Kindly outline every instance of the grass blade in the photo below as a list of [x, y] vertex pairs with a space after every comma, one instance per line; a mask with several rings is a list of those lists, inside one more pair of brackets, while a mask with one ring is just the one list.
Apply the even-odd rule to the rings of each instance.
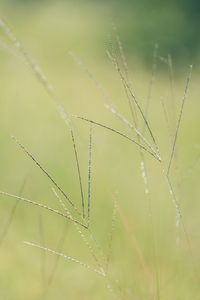
[[77, 66], [78, 64], [86, 75], [87, 75], [97, 88], [101, 94], [106, 100], [109, 104], [112, 104], [112, 100], [111, 99], [108, 95], [105, 90], [102, 86], [96, 79], [93, 75], [87, 68], [83, 63], [73, 52], [69, 52], [69, 53], [77, 64]]
[[89, 228], [90, 220], [90, 206], [91, 190], [91, 171], [92, 155], [92, 122], [90, 125], [90, 131], [89, 148], [89, 154], [88, 171], [88, 226]]
[[63, 190], [56, 182], [53, 178], [44, 168], [29, 151], [25, 148], [25, 146], [20, 143], [18, 139], [13, 136], [12, 137], [13, 139], [20, 147], [33, 161], [40, 169], [50, 180], [54, 185], [68, 201], [78, 214], [80, 215], [80, 213], [77, 209], [75, 205], [71, 200], [69, 197]]
[[[56, 256], [55, 262], [52, 269], [48, 279], [48, 286], [50, 286], [53, 281], [53, 280], [55, 276], [59, 261], [60, 257], [61, 256]], [[66, 224], [64, 224], [63, 232], [61, 237], [58, 243], [58, 252], [62, 252], [63, 247], [66, 239]]]
[[85, 263], [75, 258], [73, 258], [69, 256], [59, 252], [53, 250], [30, 242], [24, 241], [25, 244], [30, 246], [38, 248], [48, 252], [59, 256], [64, 258], [68, 260], [76, 263], [86, 268], [87, 269], [99, 274], [100, 275], [104, 277], [105, 277], [105, 274], [99, 270], [94, 268], [89, 265], [88, 265]]
[[[117, 30], [115, 26], [113, 28], [116, 33], [116, 39], [120, 55], [122, 63], [125, 73], [125, 78], [127, 83], [130, 88], [132, 88], [131, 83], [128, 66], [124, 52], [121, 41], [118, 34], [117, 35]], [[137, 122], [138, 124], [136, 109], [135, 111], [135, 106], [132, 105], [133, 103], [130, 98], [129, 93], [127, 87], [123, 84], [125, 92], [128, 102], [132, 118], [133, 122], [133, 123], [137, 129]], [[112, 48], [113, 50], [113, 47]]]
[[[101, 269], [103, 269], [102, 266], [99, 261], [92, 247], [86, 237], [81, 230], [78, 225], [79, 224], [74, 223], [74, 225], [77, 231], [80, 235], [83, 241], [88, 248], [92, 256], [99, 267]], [[56, 192], [54, 188], [52, 188], [52, 189], [54, 193], [54, 194], [58, 200], [64, 210], [69, 217], [72, 217], [69, 211], [62, 200]], [[89, 226], [88, 229], [89, 231]]]
[[139, 104], [134, 94], [132, 89], [129, 85], [124, 76], [122, 73], [117, 60], [116, 57], [110, 54], [108, 50], [107, 52], [108, 56], [115, 67], [117, 71], [118, 72], [120, 77], [123, 84], [128, 90], [131, 96], [131, 97], [138, 109], [147, 127], [151, 137], [155, 145], [157, 146], [157, 144], [154, 137], [153, 133], [146, 118], [144, 113]]
[[112, 250], [113, 235], [115, 228], [116, 218], [117, 204], [115, 200], [114, 201], [113, 208], [112, 219], [111, 228], [109, 240], [108, 247], [107, 261], [106, 268], [106, 273], [108, 273], [108, 270], [111, 258]]
[[82, 184], [82, 180], [81, 176], [80, 167], [76, 146], [74, 135], [72, 130], [70, 130], [72, 139], [72, 142], [74, 150], [75, 157], [76, 163], [78, 174], [80, 188], [81, 200], [82, 208], [83, 218], [85, 218], [85, 210], [84, 197]]
[[158, 154], [153, 153], [146, 148], [141, 144], [132, 138], [131, 138], [124, 134], [112, 128], [105, 125], [86, 118], [75, 115], [72, 115], [72, 117], [77, 117], [75, 118], [81, 119], [83, 120], [99, 126], [109, 130], [125, 138], [134, 143], [142, 149], [144, 150], [153, 156], [159, 161], [161, 161], [161, 160]]
[[11, 194], [6, 192], [0, 191], [0, 195], [5, 196], [6, 196], [17, 199], [22, 201], [33, 205], [47, 210], [59, 215], [68, 219], [75, 223], [76, 223], [83, 227], [87, 229], [87, 226], [83, 224], [69, 216], [57, 210], [45, 205], [28, 199], [18, 196]]
[[[148, 118], [150, 104], [152, 93], [152, 89], [155, 78], [155, 74], [156, 68], [157, 67], [156, 62], [158, 49], [158, 45], [157, 42], [154, 46], [153, 56], [152, 63], [151, 77], [150, 80], [148, 92], [146, 103], [145, 112], [145, 117]], [[145, 132], [145, 124], [144, 122], [143, 135]]]
[[[17, 199], [13, 206], [10, 213], [9, 217], [3, 230], [0, 240], [0, 246], [1, 246], [8, 232], [14, 217], [16, 210], [18, 206], [19, 202]], [[20, 189], [19, 196], [21, 196], [25, 186], [26, 182], [26, 178], [27, 179], [26, 177]]]
[[137, 128], [132, 125], [128, 120], [112, 107], [108, 106], [106, 106], [110, 111], [120, 119], [123, 123], [127, 125], [134, 131], [135, 131], [135, 132], [139, 138], [141, 138], [144, 143], [149, 147], [152, 152], [156, 155], [156, 152], [152, 146], [147, 140], [137, 129]]
[[[43, 288], [43, 292], [45, 296], [46, 280], [46, 253], [42, 251], [41, 252], [41, 261], [40, 266], [41, 272], [41, 276]], [[44, 245], [46, 244], [44, 230], [44, 226], [43, 217], [41, 213], [39, 215], [39, 227], [40, 239], [40, 243]]]
[[177, 125], [175, 134], [173, 144], [169, 161], [167, 172], [167, 176], [169, 176], [170, 169], [172, 161], [174, 154], [176, 144], [177, 140], [178, 133], [180, 125], [183, 112], [183, 108], [184, 108], [185, 101], [187, 94], [188, 89], [190, 80], [191, 79], [192, 67], [193, 66], [190, 66], [190, 70], [189, 74], [187, 78], [185, 89], [182, 101], [179, 114]]

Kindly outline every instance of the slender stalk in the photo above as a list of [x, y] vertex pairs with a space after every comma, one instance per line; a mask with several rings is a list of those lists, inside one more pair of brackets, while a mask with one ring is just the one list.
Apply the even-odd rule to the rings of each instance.
[[[148, 118], [150, 104], [152, 93], [153, 84], [155, 79], [155, 75], [156, 67], [157, 67], [156, 62], [158, 49], [158, 45], [157, 42], [154, 46], [154, 50], [153, 54], [152, 65], [151, 76], [149, 86], [147, 98], [146, 102], [145, 113], [145, 117]], [[145, 124], [144, 122], [143, 134], [145, 133], [145, 128], [146, 130]]]
[[88, 228], [90, 224], [90, 206], [91, 190], [91, 172], [92, 156], [92, 122], [90, 125], [90, 131], [89, 148], [89, 154], [88, 171]]
[[[8, 232], [14, 217], [16, 211], [19, 204], [19, 202], [20, 201], [16, 200], [12, 208], [8, 219], [5, 226], [4, 226], [2, 234], [0, 238], [0, 246], [1, 246]], [[21, 187], [19, 192], [19, 196], [21, 196], [25, 186], [26, 182], [26, 178], [27, 179], [26, 177]]]
[[[46, 285], [46, 253], [42, 251], [41, 252], [41, 276], [42, 280], [43, 290], [44, 295], [45, 295]], [[44, 226], [43, 217], [40, 211], [39, 218], [39, 227], [40, 239], [40, 243], [44, 245], [46, 244], [44, 230]]]
[[81, 66], [80, 67], [83, 71], [89, 78], [92, 81], [99, 91], [104, 98], [105, 100], [106, 98], [107, 103], [112, 104], [112, 101], [108, 94], [107, 94], [105, 90], [102, 86], [97, 80], [94, 76], [77, 56], [78, 55], [76, 55], [72, 52], [70, 51], [69, 53], [77, 64], [77, 65]]
[[97, 269], [96, 269], [89, 265], [75, 258], [73, 258], [69, 256], [59, 252], [53, 250], [42, 246], [37, 244], [26, 241], [24, 241], [24, 244], [41, 249], [55, 255], [57, 255], [66, 259], [73, 262], [78, 264], [86, 268], [87, 269], [99, 274], [100, 275], [104, 277], [105, 277], [105, 274], [101, 271]]
[[116, 200], [114, 200], [113, 207], [112, 220], [110, 234], [108, 246], [107, 265], [106, 263], [106, 273], [108, 273], [109, 266], [111, 258], [112, 251], [113, 235], [115, 228], [116, 219], [117, 205]]
[[[99, 267], [100, 268], [102, 268], [102, 265], [100, 264], [98, 259], [97, 258], [96, 254], [94, 252], [92, 247], [86, 237], [83, 233], [78, 225], [79, 224], [74, 223], [74, 225], [77, 231], [80, 235], [85, 244], [88, 248], [92, 256]], [[56, 192], [54, 188], [52, 188], [52, 189], [54, 193], [54, 194], [58, 200], [64, 210], [69, 217], [72, 217], [69, 211], [62, 200]], [[89, 226], [88, 229], [89, 231]]]
[[174, 155], [175, 149], [176, 144], [179, 130], [182, 116], [183, 112], [183, 110], [188, 89], [192, 71], [192, 66], [190, 66], [190, 71], [188, 76], [187, 79], [184, 93], [181, 105], [178, 120], [176, 130], [173, 143], [170, 157], [167, 172], [167, 176], [169, 176], [170, 169], [172, 161]]
[[[58, 265], [58, 264], [60, 257], [61, 256], [56, 256], [55, 261], [49, 276], [48, 279], [48, 285], [49, 287], [52, 283], [55, 276]], [[66, 228], [66, 224], [65, 222], [63, 229], [63, 231], [62, 235], [59, 240], [57, 248], [58, 250], [58, 252], [62, 252], [63, 247], [66, 239], [66, 232], [67, 226]]]
[[22, 145], [16, 137], [12, 136], [13, 139], [20, 147], [33, 161], [40, 169], [50, 180], [54, 185], [68, 201], [78, 214], [80, 215], [80, 213], [77, 209], [75, 205], [71, 200], [67, 194], [64, 191], [57, 183], [53, 178], [44, 168], [32, 154], [26, 149], [24, 145]]
[[85, 211], [84, 196], [82, 184], [82, 180], [81, 175], [79, 162], [78, 155], [77, 151], [76, 146], [74, 135], [72, 130], [70, 130], [71, 135], [72, 139], [72, 142], [74, 150], [75, 157], [76, 163], [78, 174], [80, 189], [81, 198], [82, 210], [83, 218], [85, 218]]
[[0, 195], [5, 196], [6, 196], [17, 199], [22, 201], [33, 205], [47, 210], [59, 215], [72, 221], [73, 222], [78, 224], [83, 227], [87, 229], [87, 226], [83, 224], [69, 216], [57, 210], [45, 205], [28, 199], [18, 196], [11, 194], [6, 192], [0, 191]]
[[112, 128], [105, 125], [86, 118], [75, 115], [72, 115], [72, 117], [75, 117], [83, 120], [94, 124], [109, 130], [125, 138], [134, 143], [142, 149], [144, 150], [153, 156], [159, 161], [161, 161], [161, 159], [159, 155], [154, 153], [153, 153], [146, 148], [141, 144], [137, 142], [137, 141], [132, 138], [131, 138], [124, 134]]
[[155, 145], [157, 146], [157, 144], [155, 140], [155, 138], [147, 120], [143, 111], [141, 108], [139, 103], [136, 98], [132, 89], [129, 85], [121, 71], [121, 70], [116, 59], [116, 57], [112, 57], [114, 56], [110, 54], [108, 50], [107, 52], [108, 56], [113, 63], [116, 69], [120, 76], [121, 80], [123, 84], [128, 90], [130, 94], [132, 99], [136, 105], [147, 127], [151, 137]]
[[109, 110], [119, 118], [123, 123], [127, 125], [134, 131], [135, 131], [135, 132], [139, 138], [141, 138], [142, 141], [149, 147], [152, 152], [156, 155], [156, 152], [152, 146], [147, 140], [144, 136], [144, 135], [141, 134], [136, 127], [135, 127], [124, 117], [117, 111], [112, 107], [106, 106]]

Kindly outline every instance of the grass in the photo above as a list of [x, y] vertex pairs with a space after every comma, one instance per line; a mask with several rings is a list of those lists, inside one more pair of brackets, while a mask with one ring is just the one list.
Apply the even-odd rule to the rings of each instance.
[[[165, 59], [167, 73], [159, 72], [159, 64], [163, 63], [159, 57], [159, 49], [155, 47], [152, 63], [152, 73], [139, 67], [132, 82], [133, 73], [129, 69], [119, 37], [116, 38], [116, 46], [109, 49], [108, 58], [104, 64], [94, 62], [92, 68], [86, 67], [77, 56], [73, 55], [76, 62], [70, 69], [64, 68], [54, 74], [50, 71], [48, 77], [56, 78], [55, 82], [59, 95], [53, 89], [40, 69], [7, 25], [2, 21], [1, 26], [6, 36], [4, 42], [23, 61], [17, 62], [16, 57], [4, 57], [2, 94], [5, 100], [1, 102], [2, 147], [1, 162], [2, 169], [1, 196], [1, 267], [1, 298], [6, 299], [63, 299], [67, 297], [71, 299], [198, 299], [199, 291], [198, 259], [199, 261], [198, 216], [198, 161], [199, 156], [198, 141], [198, 112], [196, 74], [190, 79], [190, 71], [176, 81], [171, 58]], [[89, 69], [101, 71], [97, 79]], [[10, 137], [11, 132], [21, 140], [14, 138], [15, 144]], [[76, 69], [76, 63], [81, 67]]]

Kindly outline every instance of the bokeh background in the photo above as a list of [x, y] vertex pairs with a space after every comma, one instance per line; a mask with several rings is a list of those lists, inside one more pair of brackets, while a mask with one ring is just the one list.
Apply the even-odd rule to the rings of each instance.
[[[119, 35], [127, 60], [134, 92], [144, 110], [151, 89], [148, 119], [157, 140], [163, 160], [163, 166], [167, 168], [179, 112], [189, 72], [189, 66], [193, 63], [193, 70], [180, 127], [175, 155], [170, 174], [181, 208], [187, 235], [182, 226], [176, 227], [176, 213], [159, 162], [149, 155], [145, 154], [150, 193], [150, 198], [146, 196], [140, 166], [141, 160], [138, 149], [134, 144], [102, 128], [93, 126], [91, 197], [91, 229], [106, 255], [110, 253], [109, 278], [114, 291], [109, 290], [105, 279], [77, 264], [45, 252], [41, 250], [24, 245], [23, 241], [33, 242], [78, 259], [90, 265], [97, 267], [86, 246], [72, 224], [61, 217], [4, 196], [0, 196], [0, 299], [113, 299], [182, 299], [199, 299], [199, 270], [200, 266], [199, 241], [199, 153], [200, 149], [199, 134], [199, 55], [200, 41], [199, 37], [200, 9], [199, 1], [79, 1], [35, 1], [9, 0], [0, 2], [1, 17], [6, 22], [30, 55], [38, 64], [53, 87], [57, 98], [68, 113], [83, 116], [115, 128], [125, 134], [134, 135], [118, 118], [105, 108], [106, 99], [68, 52], [74, 52], [103, 87], [119, 111], [131, 122], [131, 116], [123, 85], [117, 72], [105, 52], [113, 45], [120, 60], [120, 54], [117, 48], [116, 35]], [[27, 64], [25, 59], [1, 28], [0, 33], [0, 100], [0, 169], [1, 179], [0, 190], [24, 197], [62, 210], [51, 189], [52, 183], [10, 137], [15, 135], [49, 172], [77, 204], [81, 208], [80, 192], [75, 160], [69, 129], [61, 119], [54, 103]], [[87, 199], [88, 171], [89, 124], [81, 120], [72, 119], [80, 165], [85, 199]], [[112, 228], [113, 199], [117, 200], [118, 205], [111, 244], [110, 239]], [[157, 55], [153, 61], [155, 45], [158, 44]], [[152, 84], [152, 62], [155, 78]], [[144, 128], [140, 118], [139, 127]], [[148, 211], [151, 205], [151, 217]], [[96, 248], [95, 255], [100, 256]]]

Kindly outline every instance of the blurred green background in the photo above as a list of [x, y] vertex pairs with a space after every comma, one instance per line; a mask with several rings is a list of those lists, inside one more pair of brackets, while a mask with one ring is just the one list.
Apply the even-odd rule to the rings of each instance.
[[[104, 107], [106, 101], [93, 83], [68, 53], [73, 50], [104, 88], [120, 112], [131, 122], [131, 115], [122, 83], [115, 69], [105, 53], [112, 41], [116, 49], [114, 22], [126, 55], [135, 95], [144, 110], [152, 80], [151, 69], [154, 45], [158, 44], [155, 74], [150, 98], [149, 121], [158, 143], [165, 168], [168, 164], [175, 128], [189, 70], [189, 64], [194, 63], [193, 71], [178, 138], [176, 153], [170, 174], [182, 212], [190, 243], [181, 227], [175, 228], [175, 210], [159, 162], [146, 153], [145, 158], [150, 191], [150, 200], [146, 197], [140, 166], [141, 160], [137, 146], [110, 132], [94, 126], [93, 133], [91, 196], [91, 228], [106, 255], [111, 251], [109, 277], [113, 292], [107, 288], [108, 283], [103, 277], [74, 263], [60, 258], [55, 273], [56, 256], [24, 245], [23, 241], [34, 242], [76, 258], [92, 266], [98, 268], [88, 249], [71, 223], [60, 217], [24, 203], [19, 203], [13, 215], [16, 200], [0, 195], [0, 266], [0, 299], [113, 299], [178, 299], [182, 300], [199, 299], [199, 225], [199, 148], [199, 42], [198, 34], [199, 22], [199, 3], [195, 1], [91, 1], [0, 1], [1, 15], [28, 52], [42, 69], [55, 91], [57, 97], [67, 112], [83, 116], [115, 128], [125, 134], [134, 135], [120, 120]], [[60, 117], [54, 103], [26, 63], [24, 58], [9, 39], [1, 27], [0, 32], [0, 79], [1, 92], [0, 109], [1, 147], [0, 164], [1, 179], [0, 190], [25, 197], [57, 209], [62, 210], [51, 189], [52, 185], [42, 172], [19, 148], [11, 138], [13, 134], [28, 148], [70, 196], [80, 209], [81, 203], [77, 171], [69, 129]], [[89, 124], [81, 120], [72, 119], [80, 165], [85, 199], [87, 199]], [[111, 248], [110, 239], [112, 225], [113, 197], [117, 199], [118, 205]], [[94, 245], [96, 256], [101, 256]], [[140, 118], [139, 129], [144, 127]], [[149, 200], [152, 212], [149, 217]], [[52, 273], [53, 281], [47, 284]]]
[[[40, 10], [45, 10], [50, 6], [67, 6], [71, 4], [75, 10], [77, 8], [76, 17], [81, 12], [86, 13], [85, 18], [94, 17], [101, 20], [101, 27], [108, 25], [106, 33], [110, 33], [108, 29], [112, 21], [117, 26], [127, 54], [131, 56], [135, 55], [145, 60], [145, 63], [149, 65], [152, 49], [155, 43], [158, 43], [160, 50], [160, 55], [165, 56], [170, 53], [177, 63], [194, 63], [199, 58], [200, 42], [199, 36], [200, 16], [200, 5], [198, 0], [193, 0], [189, 1], [185, 0], [180, 1], [176, 0], [163, 1], [155, 0], [150, 1], [146, 0], [141, 1], [137, 0], [132, 1], [128, 0], [122, 1], [83, 1], [77, 0], [72, 2], [68, 1], [54, 1], [44, 0], [40, 1], [22, 0], [11, 0], [7, 1], [1, 1], [17, 15], [21, 13], [21, 18], [24, 18], [30, 11], [35, 15], [40, 15]], [[100, 33], [96, 30], [96, 35], [103, 34], [104, 30]], [[76, 28], [76, 19], [73, 27]], [[53, 16], [52, 23], [56, 20]], [[84, 15], [82, 13], [80, 17]]]

